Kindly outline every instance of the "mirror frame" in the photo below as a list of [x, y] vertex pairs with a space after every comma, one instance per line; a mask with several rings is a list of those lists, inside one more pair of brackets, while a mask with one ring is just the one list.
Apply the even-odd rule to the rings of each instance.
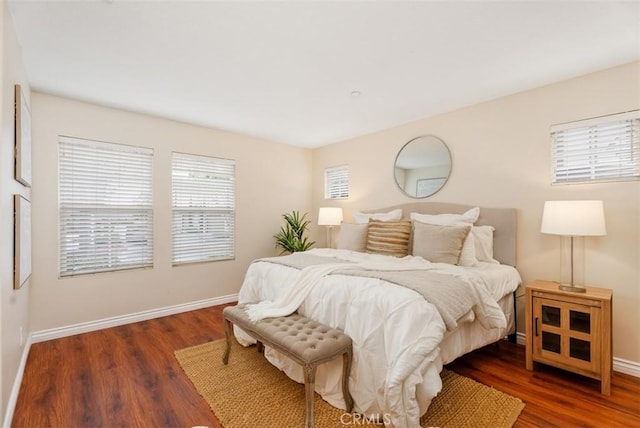
[[[452, 157], [451, 152], [447, 144], [441, 139], [433, 135], [428, 134], [420, 136], [414, 138], [405, 143], [400, 149], [396, 155], [393, 165], [393, 179], [398, 189], [405, 195], [411, 198], [416, 199], [425, 199], [434, 195], [444, 188], [450, 177], [453, 166], [453, 161]], [[400, 186], [396, 177], [396, 167], [398, 159], [405, 148], [410, 144], [418, 140], [427, 137], [434, 139], [441, 143], [448, 155], [449, 159], [449, 171], [447, 176], [443, 182], [438, 189], [428, 195], [424, 196], [411, 195], [405, 191], [405, 189]]]

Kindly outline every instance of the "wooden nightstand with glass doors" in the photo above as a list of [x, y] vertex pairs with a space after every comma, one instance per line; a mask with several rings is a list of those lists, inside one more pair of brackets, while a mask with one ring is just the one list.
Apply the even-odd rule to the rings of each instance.
[[601, 381], [601, 394], [610, 395], [610, 383], [612, 368], [612, 290], [586, 286], [586, 292], [581, 293], [559, 290], [558, 283], [547, 281], [534, 281], [526, 286], [526, 369], [533, 370], [533, 362], [546, 364], [577, 373]]

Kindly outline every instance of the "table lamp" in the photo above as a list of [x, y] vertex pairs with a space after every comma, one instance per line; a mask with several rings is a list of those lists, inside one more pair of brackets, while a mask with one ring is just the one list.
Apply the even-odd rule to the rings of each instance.
[[318, 225], [327, 226], [327, 240], [329, 248], [333, 248], [333, 227], [340, 225], [343, 219], [343, 213], [342, 208], [330, 207], [320, 207], [318, 217]]
[[606, 235], [603, 201], [599, 200], [579, 200], [575, 201], [545, 201], [542, 219], [541, 232], [547, 234], [561, 235], [561, 279], [559, 288], [564, 291], [577, 292], [585, 292], [584, 283], [584, 236], [601, 236]]

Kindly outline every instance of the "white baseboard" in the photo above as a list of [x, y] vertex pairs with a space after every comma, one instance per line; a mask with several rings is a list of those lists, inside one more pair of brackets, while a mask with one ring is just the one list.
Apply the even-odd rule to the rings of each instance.
[[25, 369], [32, 341], [31, 337], [29, 336], [26, 341], [16, 375], [9, 397], [3, 423], [3, 428], [10, 428], [14, 413]]
[[33, 332], [31, 336], [32, 342], [36, 343], [45, 341], [74, 335], [142, 321], [180, 313], [190, 311], [237, 301], [238, 294], [232, 294], [224, 296], [196, 301], [177, 305], [135, 313], [66, 326]]
[[640, 377], [640, 363], [622, 359], [621, 358], [613, 357], [613, 371], [622, 373], [630, 375], [636, 377]]
[[[622, 358], [613, 357], [613, 371], [622, 373], [637, 377], [640, 377], [640, 363], [632, 361], [622, 359]], [[518, 331], [517, 336], [517, 343], [521, 345], [526, 345], [526, 334]]]

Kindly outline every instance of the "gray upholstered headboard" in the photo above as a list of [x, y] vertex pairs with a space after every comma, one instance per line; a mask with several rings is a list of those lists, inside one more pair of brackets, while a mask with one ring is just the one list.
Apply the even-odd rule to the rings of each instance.
[[[480, 207], [480, 216], [475, 224], [480, 225], [490, 225], [495, 228], [494, 237], [494, 258], [504, 264], [510, 265], [515, 267], [516, 263], [516, 210], [511, 208], [490, 208]], [[415, 212], [423, 214], [441, 214], [446, 213], [461, 214], [474, 207], [473, 205], [435, 202], [414, 202], [372, 210], [367, 210], [364, 212], [386, 212], [399, 208], [403, 209], [403, 218], [409, 218], [411, 212]]]

